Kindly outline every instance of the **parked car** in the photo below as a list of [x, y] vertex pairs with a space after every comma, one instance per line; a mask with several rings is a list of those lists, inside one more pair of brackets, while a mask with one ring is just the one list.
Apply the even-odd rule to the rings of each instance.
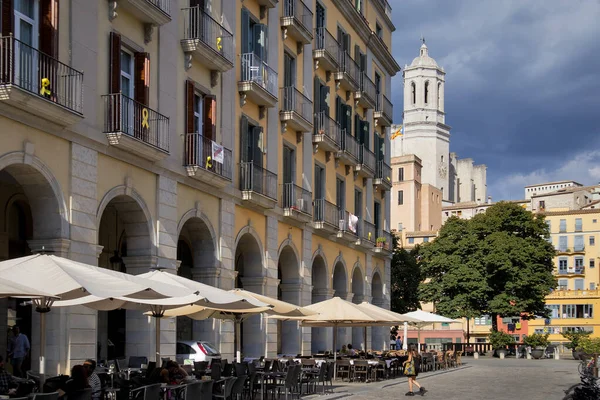
[[221, 355], [211, 343], [204, 341], [178, 341], [176, 345], [176, 361], [180, 364], [184, 364], [184, 360], [190, 360], [193, 362], [197, 362], [206, 361], [211, 365], [213, 359], [220, 359]]

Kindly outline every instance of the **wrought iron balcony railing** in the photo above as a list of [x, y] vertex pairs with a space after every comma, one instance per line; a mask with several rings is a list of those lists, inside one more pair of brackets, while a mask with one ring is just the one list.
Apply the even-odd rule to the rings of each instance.
[[375, 178], [380, 179], [384, 182], [389, 184], [390, 185], [392, 184], [391, 179], [391, 173], [392, 175], [391, 167], [386, 163], [382, 160], [378, 160], [380, 161], [377, 161], [377, 167], [376, 171]]
[[337, 228], [338, 227], [340, 211], [338, 206], [324, 199], [314, 199], [314, 221], [326, 223], [333, 227]]
[[340, 46], [338, 42], [328, 30], [324, 27], [320, 27], [315, 29], [315, 50], [322, 50], [326, 56], [327, 56], [334, 62], [339, 65], [340, 61]]
[[295, 112], [305, 120], [310, 123], [311, 117], [313, 110], [313, 102], [305, 96], [298, 90], [294, 87], [283, 87], [281, 90], [281, 110], [286, 112], [291, 111]]
[[16, 39], [12, 36], [0, 37], [0, 85], [13, 85], [25, 91], [54, 103], [81, 115], [83, 111], [83, 73], [72, 68], [62, 63], [56, 59]]
[[360, 146], [360, 156], [359, 163], [370, 172], [374, 174], [376, 166], [376, 159], [375, 154], [371, 151], [370, 151], [364, 144]]
[[234, 63], [234, 46], [232, 33], [230, 32], [208, 14], [201, 10], [200, 6], [182, 8], [184, 25], [184, 39], [189, 40], [199, 40], [208, 46], [217, 54], [223, 57], [232, 64]]
[[360, 221], [356, 215], [351, 221], [351, 219], [349, 211], [340, 209], [339, 216], [339, 230], [343, 232], [350, 233], [354, 235], [358, 236], [359, 232], [358, 233]]
[[249, 82], [254, 82], [262, 87], [273, 96], [277, 98], [278, 80], [278, 76], [276, 72], [266, 64], [263, 60], [253, 53], [241, 54], [242, 81]]
[[339, 148], [341, 144], [341, 136], [340, 127], [338, 123], [328, 115], [326, 111], [323, 111], [315, 114], [315, 134], [323, 135], [327, 137], [331, 144]]
[[120, 93], [103, 95], [105, 112], [104, 131], [107, 135], [123, 133], [138, 139], [146, 144], [167, 152], [169, 151], [169, 118], [130, 98]]
[[240, 162], [240, 190], [245, 191], [252, 191], [275, 200], [277, 199], [277, 175], [251, 162]]
[[345, 129], [343, 128], [341, 138], [342, 136], [342, 143], [341, 147], [344, 152], [353, 159], [354, 162], [358, 162], [359, 158], [359, 148], [360, 146], [357, 140]]
[[229, 149], [217, 144], [212, 140], [198, 133], [189, 133], [186, 135], [185, 150], [185, 165], [189, 166], [202, 168], [212, 172], [228, 180], [232, 181], [232, 151]]
[[350, 82], [357, 87], [359, 87], [360, 81], [360, 74], [361, 72], [359, 67], [355, 60], [344, 50], [340, 47], [339, 51], [340, 55], [339, 57], [340, 65], [338, 71], [346, 74]]
[[372, 80], [368, 76], [364, 71], [360, 76], [360, 83], [361, 93], [364, 98], [372, 104], [375, 104], [376, 98], [376, 87]]
[[286, 209], [291, 209], [311, 216], [313, 212], [312, 201], [312, 193], [309, 191], [293, 183], [285, 183], [281, 185], [281, 208]]
[[302, 0], [285, 0], [283, 6], [283, 17], [292, 17], [294, 21], [301, 25], [309, 34], [312, 33], [313, 19], [313, 14], [310, 10], [304, 3]]
[[361, 229], [360, 235], [361, 239], [366, 240], [370, 242], [375, 243], [376, 239], [376, 228], [374, 224], [370, 222], [366, 221], [363, 221], [363, 225]]
[[169, 15], [171, 14], [171, 0], [145, 0], [153, 6], [156, 7], [166, 14]]
[[374, 111], [382, 113], [384, 117], [388, 119], [389, 121], [393, 121], [393, 106], [390, 100], [383, 94], [378, 94], [377, 99], [376, 106]]

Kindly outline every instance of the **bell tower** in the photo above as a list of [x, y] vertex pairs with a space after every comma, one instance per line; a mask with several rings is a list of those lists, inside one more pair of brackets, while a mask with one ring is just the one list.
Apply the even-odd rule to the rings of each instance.
[[444, 98], [445, 72], [429, 54], [424, 38], [418, 55], [409, 66], [405, 66], [403, 74], [404, 82], [404, 105], [403, 122], [404, 126], [403, 147], [403, 154], [416, 154], [422, 161], [422, 183], [428, 183], [442, 190], [443, 194], [443, 200], [454, 201], [450, 186], [449, 157], [450, 127], [445, 124]]

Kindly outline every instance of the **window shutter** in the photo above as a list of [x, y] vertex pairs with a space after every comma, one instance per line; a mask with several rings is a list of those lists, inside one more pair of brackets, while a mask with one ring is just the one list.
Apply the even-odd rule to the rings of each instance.
[[253, 128], [253, 138], [255, 142], [253, 144], [253, 164], [262, 168], [263, 166], [263, 147], [265, 146], [264, 141], [263, 132], [263, 128], [259, 126]]
[[109, 68], [110, 72], [109, 81], [109, 92], [112, 94], [120, 93], [121, 89], [121, 38], [120, 34], [111, 31], [110, 36], [110, 64]]
[[249, 156], [252, 153], [248, 150], [250, 146], [248, 138], [249, 139], [248, 121], [247, 117], [243, 116], [241, 117], [240, 128], [241, 152], [241, 161], [246, 162], [250, 161]]
[[263, 24], [257, 24], [253, 26], [254, 46], [254, 52], [262, 61], [266, 62], [267, 60], [268, 32], [268, 27]]
[[215, 140], [216, 134], [216, 121], [217, 111], [216, 96], [209, 95], [204, 97], [204, 119], [203, 130], [204, 128], [203, 136], [208, 139]]
[[185, 88], [186, 98], [185, 97], [186, 103], [186, 114], [185, 118], [186, 126], [187, 133], [194, 133], [194, 104], [195, 86], [193, 82], [189, 80], [186, 80]]
[[135, 100], [145, 106], [149, 106], [149, 95], [150, 73], [150, 62], [148, 53], [135, 53], [134, 60], [134, 92]]
[[[315, 114], [320, 112], [321, 111], [320, 106], [321, 108], [320, 99], [320, 87], [321, 87], [320, 83], [319, 78], [315, 76], [314, 81], [314, 110]], [[317, 124], [315, 122], [315, 128]]]
[[329, 86], [325, 85], [321, 86], [321, 110], [326, 112], [326, 115], [329, 116], [330, 114], [330, 106], [329, 101], [330, 103], [329, 96], [330, 90]]
[[357, 113], [354, 116], [354, 121], [355, 137], [359, 143], [359, 145], [363, 143], [362, 126], [360, 118]]
[[12, 32], [13, 34], [14, 16], [13, 0], [2, 0], [1, 3], [2, 3], [1, 28], [2, 36], [9, 36]]
[[370, 149], [370, 122], [368, 121], [363, 121], [362, 123], [363, 128], [364, 140], [365, 148]]
[[242, 8], [241, 20], [242, 38], [242, 54], [250, 53], [252, 48], [252, 42], [253, 32], [250, 31], [250, 19], [248, 10], [246, 8]]
[[343, 120], [342, 117], [342, 102], [340, 97], [338, 96], [336, 96], [336, 123], [337, 121], [340, 125], [341, 124]]
[[39, 8], [39, 19], [40, 23], [39, 30], [39, 50], [44, 53], [54, 58], [58, 59], [58, 15], [59, 7], [58, 0], [41, 0]]

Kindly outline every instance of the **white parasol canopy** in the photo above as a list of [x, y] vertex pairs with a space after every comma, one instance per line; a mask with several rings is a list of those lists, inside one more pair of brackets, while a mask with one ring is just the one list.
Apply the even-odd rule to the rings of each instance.
[[49, 299], [59, 298], [44, 291], [25, 286], [2, 278], [0, 278], [0, 298], [9, 297], [37, 298], [41, 297], [45, 297]]
[[[405, 316], [416, 319], [416, 322], [408, 322], [412, 325], [418, 327], [418, 349], [420, 352], [420, 332], [422, 327], [432, 324], [437, 323], [454, 323], [458, 321], [433, 313], [428, 312], [418, 309], [418, 310], [410, 312], [403, 314]], [[406, 325], [405, 328], [405, 347], [407, 342], [406, 337]]]

